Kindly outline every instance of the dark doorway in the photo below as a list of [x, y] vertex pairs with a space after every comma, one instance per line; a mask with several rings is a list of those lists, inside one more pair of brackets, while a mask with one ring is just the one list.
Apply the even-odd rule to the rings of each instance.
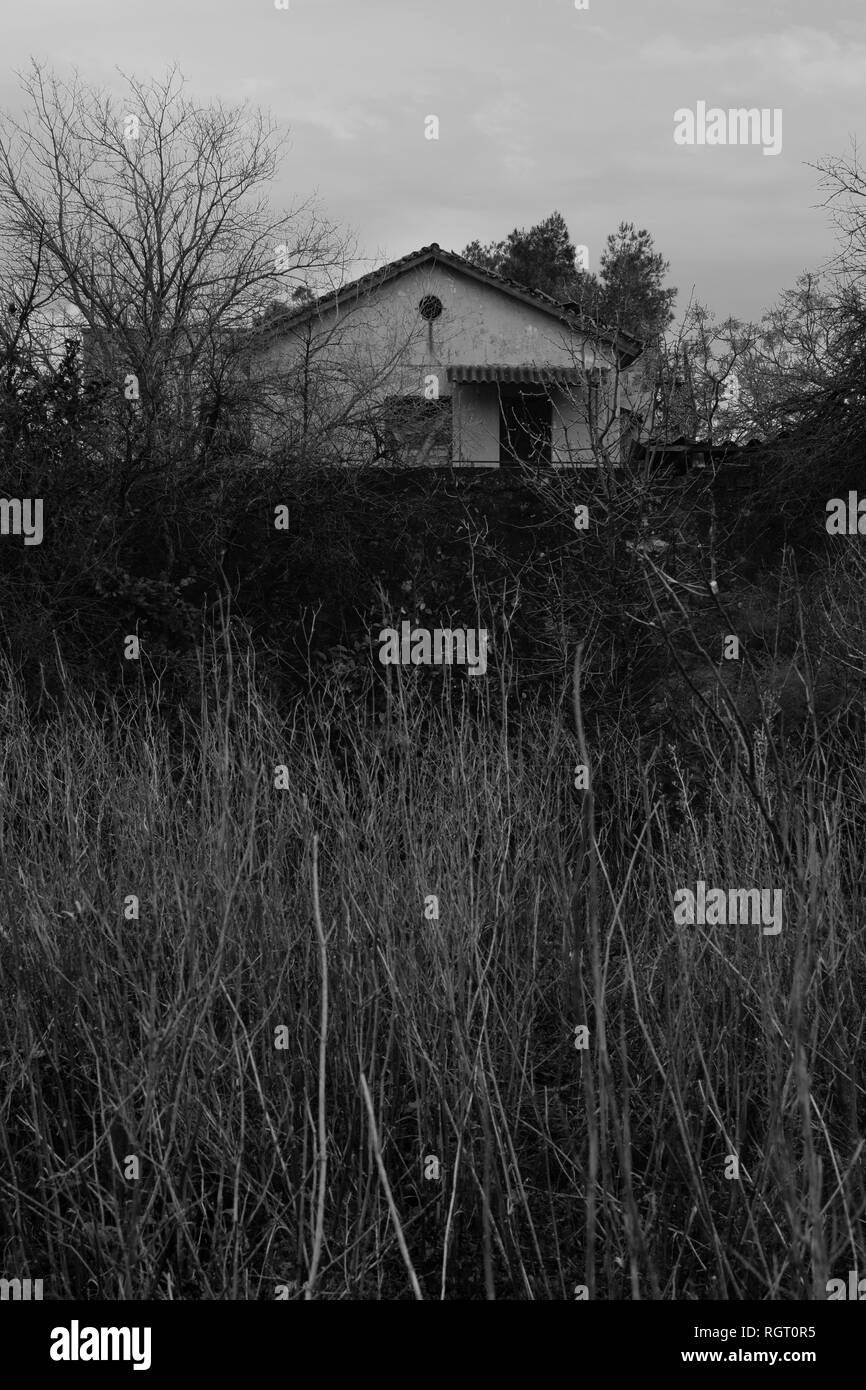
[[500, 466], [536, 465], [551, 464], [551, 403], [545, 388], [513, 388], [500, 386]]

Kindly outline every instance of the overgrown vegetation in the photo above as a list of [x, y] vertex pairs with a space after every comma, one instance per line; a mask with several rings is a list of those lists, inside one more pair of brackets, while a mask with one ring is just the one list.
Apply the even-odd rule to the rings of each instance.
[[[858, 536], [827, 536], [824, 506], [863, 477], [862, 268], [854, 260], [834, 288], [802, 286], [754, 333], [692, 314], [686, 406], [710, 440], [762, 423], [752, 467], [666, 479], [641, 467], [476, 476], [320, 467], [321, 454], [283, 449], [256, 461], [231, 439], [232, 401], [215, 369], [198, 414], [173, 389], [159, 278], [171, 269], [154, 243], [142, 322], [123, 318], [136, 287], [115, 260], [107, 340], [126, 330], [145, 387], [152, 367], [162, 394], [143, 424], [114, 381], [82, 383], [75, 346], [41, 361], [34, 326], [47, 274], [49, 299], [80, 266], [17, 185], [18, 295], [0, 324], [0, 496], [47, 500], [43, 544], [0, 543], [0, 1234], [5, 1268], [44, 1279], [50, 1298], [561, 1298], [810, 1299], [864, 1260], [863, 1020], [865, 566]], [[382, 668], [377, 659], [379, 629], [402, 622], [488, 629], [492, 659], [484, 681], [454, 669]], [[697, 883], [783, 891], [783, 927], [674, 925], [674, 893]], [[605, 292], [668, 321], [662, 261], [643, 232], [611, 250]], [[516, 235], [486, 253], [575, 259], [561, 218], [543, 237]], [[229, 348], [219, 300], [198, 320], [197, 361], [224, 367]], [[249, 269], [257, 298], [274, 291], [261, 213]], [[167, 85], [195, 148], [232, 129], [203, 122]], [[293, 247], [296, 271], [326, 254], [325, 226]], [[734, 368], [744, 380], [741, 417], [720, 390]], [[650, 296], [630, 296], [634, 264], [650, 266]], [[96, 318], [99, 285], [83, 276], [75, 292]], [[141, 640], [140, 661], [123, 659], [128, 636]], [[129, 164], [146, 177], [150, 145]], [[108, 151], [126, 158], [108, 121]]]
[[[581, 756], [571, 721], [524, 701], [518, 725], [465, 705], [457, 686], [432, 710], [418, 674], [401, 677], [373, 720], [335, 684], [290, 721], [261, 695], [252, 654], [233, 650], [229, 636], [201, 657], [201, 710], [173, 741], [141, 686], [139, 708], [95, 710], [72, 688], [38, 730], [9, 671], [3, 710], [3, 1054], [0, 1202], [6, 1263], [49, 1277], [51, 1297], [275, 1298], [278, 1286], [324, 1298], [474, 1297], [571, 1298], [580, 1283], [598, 1298], [810, 1298], [864, 1257], [862, 1135], [863, 749], [839, 730], [804, 742], [779, 768], [758, 739], [757, 805], [747, 766], [708, 724], [700, 810], [676, 749], [668, 750], [673, 789], [660, 795], [652, 755], [629, 717], [592, 734], [591, 760], [598, 772], [593, 836], [570, 774]], [[772, 939], [755, 927], [675, 928], [672, 893], [697, 881], [785, 886], [784, 931]], [[740, 1159], [740, 1181], [724, 1179], [728, 1154]], [[575, 1049], [575, 1025], [587, 1024], [589, 1047]], [[279, 765], [288, 768], [288, 789], [274, 787]], [[783, 870], [776, 835], [791, 858]]]

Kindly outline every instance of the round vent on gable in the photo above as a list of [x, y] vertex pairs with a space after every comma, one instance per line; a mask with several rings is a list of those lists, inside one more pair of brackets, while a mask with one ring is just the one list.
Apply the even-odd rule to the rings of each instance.
[[441, 301], [436, 295], [426, 295], [419, 301], [419, 311], [422, 317], [428, 321], [433, 321], [442, 314], [443, 306]]

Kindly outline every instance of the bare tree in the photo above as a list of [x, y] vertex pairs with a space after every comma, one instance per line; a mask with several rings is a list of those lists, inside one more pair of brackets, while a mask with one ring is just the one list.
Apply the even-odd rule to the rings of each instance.
[[197, 104], [184, 93], [184, 81], [175, 67], [162, 79], [144, 83], [122, 74], [126, 87], [120, 99], [72, 79], [67, 83], [35, 62], [21, 79], [28, 110], [22, 122], [9, 117], [0, 140], [0, 232], [9, 253], [35, 270], [41, 303], [73, 305], [83, 326], [87, 368], [117, 385], [119, 420], [125, 425], [127, 462], [133, 475], [207, 460], [228, 422], [247, 406], [251, 378], [241, 370], [248, 326], [269, 301], [309, 278], [333, 274], [347, 250], [308, 201], [279, 214], [271, 209], [266, 190], [277, 169], [283, 146], [269, 118], [247, 108]]

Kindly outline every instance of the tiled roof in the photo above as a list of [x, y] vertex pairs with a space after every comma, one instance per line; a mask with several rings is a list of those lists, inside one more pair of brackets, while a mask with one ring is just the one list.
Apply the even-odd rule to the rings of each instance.
[[267, 326], [270, 330], [293, 326], [329, 306], [361, 295], [381, 284], [405, 273], [428, 260], [437, 262], [484, 282], [489, 283], [518, 299], [537, 306], [571, 327], [608, 342], [616, 347], [628, 361], [633, 361], [643, 349], [643, 343], [628, 333], [596, 326], [569, 306], [542, 291], [528, 287], [510, 278], [480, 267], [452, 251], [445, 251], [434, 242], [402, 257], [335, 290], [327, 292], [297, 309], [287, 309], [286, 314], [270, 321]]
[[447, 368], [447, 377], [450, 382], [534, 384], [551, 385], [571, 385], [580, 384], [596, 375], [577, 367], [493, 364], [455, 364]]

